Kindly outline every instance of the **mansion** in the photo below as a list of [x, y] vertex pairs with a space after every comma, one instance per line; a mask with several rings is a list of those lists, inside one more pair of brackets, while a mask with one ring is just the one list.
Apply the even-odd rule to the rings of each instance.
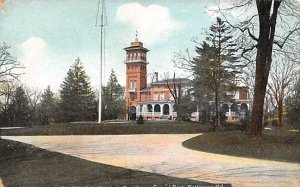
[[[126, 107], [128, 111], [126, 115], [126, 120], [135, 120], [138, 116], [142, 115], [145, 120], [155, 121], [159, 119], [164, 119], [175, 120], [177, 117], [176, 109], [174, 107], [175, 103], [172, 95], [169, 89], [177, 89], [180, 85], [183, 95], [187, 93], [192, 88], [192, 84], [191, 80], [185, 78], [181, 78], [161, 80], [158, 79], [158, 73], [155, 72], [154, 80], [151, 83], [147, 84], [147, 67], [148, 63], [147, 58], [147, 53], [149, 50], [144, 47], [142, 42], [139, 42], [137, 37], [133, 43], [132, 41], [129, 47], [123, 48], [126, 52], [126, 58], [124, 62], [126, 65], [126, 85], [125, 89]], [[245, 87], [241, 87], [234, 95], [235, 104], [238, 103], [238, 105], [244, 104], [249, 106], [248, 91]], [[235, 114], [229, 106], [226, 115], [230, 121], [229, 122], [236, 119]], [[191, 117], [196, 121], [199, 121], [199, 111], [193, 113]], [[231, 105], [228, 102], [225, 104]]]

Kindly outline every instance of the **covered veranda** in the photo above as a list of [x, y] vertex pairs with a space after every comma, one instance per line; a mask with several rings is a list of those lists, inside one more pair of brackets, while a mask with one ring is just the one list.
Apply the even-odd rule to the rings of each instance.
[[136, 108], [136, 112], [137, 116], [143, 115], [141, 116], [143, 116], [145, 120], [167, 119], [176, 119], [177, 115], [177, 113], [174, 109], [174, 105], [175, 103], [171, 101], [147, 101], [145, 102], [139, 102]]

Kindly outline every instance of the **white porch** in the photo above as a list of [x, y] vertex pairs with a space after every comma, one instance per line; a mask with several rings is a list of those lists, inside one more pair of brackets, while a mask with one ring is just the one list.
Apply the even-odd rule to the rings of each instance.
[[136, 110], [136, 112], [137, 116], [142, 115], [144, 118], [149, 119], [161, 118], [166, 119], [173, 119], [177, 117], [177, 112], [175, 112], [174, 107], [174, 105], [175, 103], [171, 101], [148, 101], [146, 102], [142, 102], [138, 103]]

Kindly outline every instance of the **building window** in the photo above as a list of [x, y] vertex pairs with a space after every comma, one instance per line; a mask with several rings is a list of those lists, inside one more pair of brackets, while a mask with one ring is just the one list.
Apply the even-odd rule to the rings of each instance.
[[159, 103], [158, 105], [157, 103], [154, 107], [154, 112], [160, 112], [161, 110]]
[[134, 59], [138, 59], [138, 53], [136, 53], [136, 58]]
[[131, 91], [135, 91], [136, 89], [136, 81], [131, 81], [130, 84], [130, 89]]

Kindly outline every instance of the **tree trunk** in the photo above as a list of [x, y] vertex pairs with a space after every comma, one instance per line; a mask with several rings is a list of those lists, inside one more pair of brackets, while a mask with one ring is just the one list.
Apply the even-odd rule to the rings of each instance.
[[256, 136], [261, 134], [262, 133], [262, 129], [263, 109], [265, 96], [268, 77], [269, 71], [265, 62], [266, 56], [265, 54], [260, 51], [263, 51], [258, 49], [256, 61], [256, 75], [255, 80], [254, 97], [252, 111], [251, 123], [250, 132], [250, 136]]
[[278, 107], [278, 123], [280, 128], [282, 128], [284, 124], [283, 113], [283, 99], [281, 98], [279, 98]]
[[218, 89], [215, 93], [215, 109], [216, 113], [214, 122], [213, 126], [213, 130], [215, 131], [217, 126], [220, 125], [220, 121], [219, 110], [219, 96]]
[[[251, 119], [250, 136], [254, 137], [262, 134], [262, 127], [263, 111], [264, 101], [270, 68], [272, 61], [272, 55], [273, 43], [275, 34], [276, 22], [278, 11], [279, 5], [280, 7], [281, 0], [266, 1], [260, 0], [256, 0], [256, 2], [259, 18], [259, 37], [257, 41], [256, 71], [255, 76], [255, 85], [254, 92], [253, 107]], [[271, 7], [273, 3], [273, 8]]]

